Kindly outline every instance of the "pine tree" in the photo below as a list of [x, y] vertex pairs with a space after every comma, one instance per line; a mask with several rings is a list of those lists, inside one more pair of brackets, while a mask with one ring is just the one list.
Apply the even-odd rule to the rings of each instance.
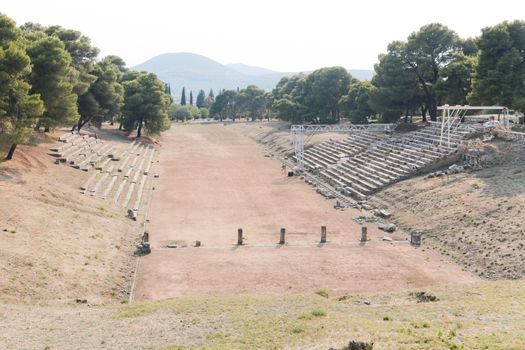
[[14, 21], [4, 15], [0, 14], [0, 73], [0, 124], [1, 128], [0, 132], [7, 142], [10, 142], [11, 146], [7, 154], [6, 160], [12, 159], [14, 153], [18, 143], [25, 142], [30, 132], [32, 126], [43, 113], [44, 109], [44, 105], [38, 94], [30, 93], [31, 86], [28, 82], [31, 72], [31, 65], [30, 58], [26, 53], [24, 49], [24, 42], [21, 40], [19, 30], [17, 29]]
[[189, 103], [192, 107], [193, 105], [193, 95], [191, 89], [190, 92], [190, 101]]
[[183, 87], [182, 92], [180, 103], [182, 105], [186, 105], [185, 87]]
[[213, 89], [210, 89], [208, 96], [208, 97], [213, 98], [214, 98], [214, 94]]
[[203, 108], [205, 105], [205, 94], [204, 90], [201, 89], [198, 94], [197, 97], [196, 102], [196, 106], [199, 108]]

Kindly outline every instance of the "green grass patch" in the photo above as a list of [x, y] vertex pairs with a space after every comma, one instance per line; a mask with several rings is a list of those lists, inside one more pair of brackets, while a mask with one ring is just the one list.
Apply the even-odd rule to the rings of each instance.
[[[448, 349], [455, 348], [520, 349], [525, 348], [525, 337], [522, 333], [521, 325], [525, 324], [525, 281], [500, 282], [482, 282], [472, 286], [442, 286], [431, 289], [441, 297], [439, 303], [419, 303], [406, 292], [351, 295], [343, 300], [320, 299], [317, 294], [303, 295], [203, 297], [182, 297], [167, 301], [139, 303], [117, 307], [113, 317], [126, 320], [126, 325], [138, 323], [170, 322], [170, 332], [166, 338], [169, 345], [171, 335], [173, 346], [165, 349], [251, 349], [314, 348], [327, 349], [331, 347], [340, 348], [352, 340], [374, 344], [374, 348], [403, 349]], [[371, 305], [362, 304], [361, 300], [369, 300]]]
[[311, 314], [312, 316], [317, 317], [323, 317], [327, 315], [326, 311], [321, 309], [316, 309], [311, 312]]
[[325, 298], [328, 298], [329, 296], [328, 290], [320, 288], [322, 289], [317, 289], [315, 292], [315, 294]]
[[306, 330], [305, 326], [301, 325], [297, 325], [292, 328], [292, 333], [297, 334], [306, 332]]

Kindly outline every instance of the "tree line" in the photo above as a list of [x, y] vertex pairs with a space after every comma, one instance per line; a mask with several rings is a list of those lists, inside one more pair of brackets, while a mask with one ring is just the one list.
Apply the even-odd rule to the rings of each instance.
[[10, 145], [6, 159], [11, 159], [18, 143], [25, 142], [33, 129], [51, 130], [59, 127], [68, 126], [78, 131], [89, 122], [98, 125], [105, 121], [120, 123], [120, 128], [128, 132], [136, 130], [139, 138], [144, 129], [151, 133], [157, 133], [169, 127], [168, 110], [172, 102], [171, 96], [167, 94], [165, 85], [152, 73], [130, 71], [120, 57], [111, 55], [98, 59], [99, 50], [91, 44], [90, 39], [78, 31], [55, 26], [46, 27], [36, 23], [27, 23], [17, 27], [15, 22], [6, 15], [0, 14], [0, 143]]
[[374, 75], [371, 81], [360, 81], [354, 78], [342, 67], [321, 68], [309, 74], [300, 74], [282, 78], [269, 94], [253, 86], [239, 92], [234, 90], [221, 91], [210, 109], [210, 114], [217, 118], [229, 117], [234, 118], [240, 115], [255, 117], [272, 116], [295, 123], [337, 123], [342, 116], [348, 117], [352, 123], [368, 123], [371, 116], [382, 122], [393, 122], [403, 117], [407, 120], [410, 116], [419, 115], [426, 121], [427, 117], [434, 121], [437, 117], [437, 106], [445, 104], [500, 105], [521, 111], [525, 110], [525, 21], [506, 22], [482, 29], [481, 37], [461, 39], [454, 31], [439, 23], [428, 24], [408, 36], [406, 40], [394, 41], [387, 46], [387, 52], [379, 55], [379, 61], [374, 67]]

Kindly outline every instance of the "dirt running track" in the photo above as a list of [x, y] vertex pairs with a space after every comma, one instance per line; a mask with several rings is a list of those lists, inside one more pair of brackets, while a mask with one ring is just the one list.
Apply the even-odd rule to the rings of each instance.
[[[382, 235], [373, 225], [369, 225], [370, 242], [363, 246], [359, 244], [360, 226], [351, 219], [359, 212], [353, 209], [334, 210], [332, 201], [326, 200], [298, 178], [288, 178], [282, 173], [279, 161], [264, 156], [265, 150], [249, 138], [222, 124], [204, 125], [175, 125], [164, 135], [160, 158], [160, 176], [152, 203], [149, 227], [153, 253], [140, 259], [135, 294], [135, 300], [164, 299], [184, 295], [271, 294], [311, 292], [317, 288], [326, 288], [336, 295], [353, 292], [369, 292], [420, 287], [426, 285], [475, 281], [476, 277], [464, 272], [457, 266], [443, 262], [437, 254], [412, 248], [405, 242], [391, 244], [380, 240]], [[235, 245], [238, 227], [244, 228], [247, 245], [240, 247]], [[318, 245], [321, 225], [327, 225], [329, 244]], [[283, 247], [277, 245], [280, 226], [287, 229], [287, 245]], [[195, 240], [201, 240], [203, 247], [193, 247]], [[168, 243], [176, 243], [179, 248], [165, 248]]]

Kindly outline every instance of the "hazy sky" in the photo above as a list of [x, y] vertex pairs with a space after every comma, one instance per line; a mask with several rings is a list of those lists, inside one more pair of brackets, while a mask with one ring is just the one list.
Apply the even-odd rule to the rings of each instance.
[[301, 71], [336, 65], [357, 69], [372, 69], [378, 54], [385, 51], [388, 43], [394, 40], [403, 39], [423, 25], [432, 22], [444, 23], [463, 37], [478, 36], [484, 27], [496, 24], [504, 20], [525, 19], [525, 0], [476, 1], [464, 0], [418, 0], [372, 0], [352, 1], [320, 0], [316, 1], [276, 0], [255, 1], [211, 0], [162, 1], [112, 0], [0, 0], [0, 11], [14, 19], [20, 25], [29, 21], [49, 25], [57, 24], [67, 28], [76, 29], [90, 37], [94, 45], [101, 49], [101, 55], [114, 54], [122, 57], [130, 67], [159, 54], [169, 52], [191, 52], [204, 55], [221, 63], [239, 62], [281, 71]]

